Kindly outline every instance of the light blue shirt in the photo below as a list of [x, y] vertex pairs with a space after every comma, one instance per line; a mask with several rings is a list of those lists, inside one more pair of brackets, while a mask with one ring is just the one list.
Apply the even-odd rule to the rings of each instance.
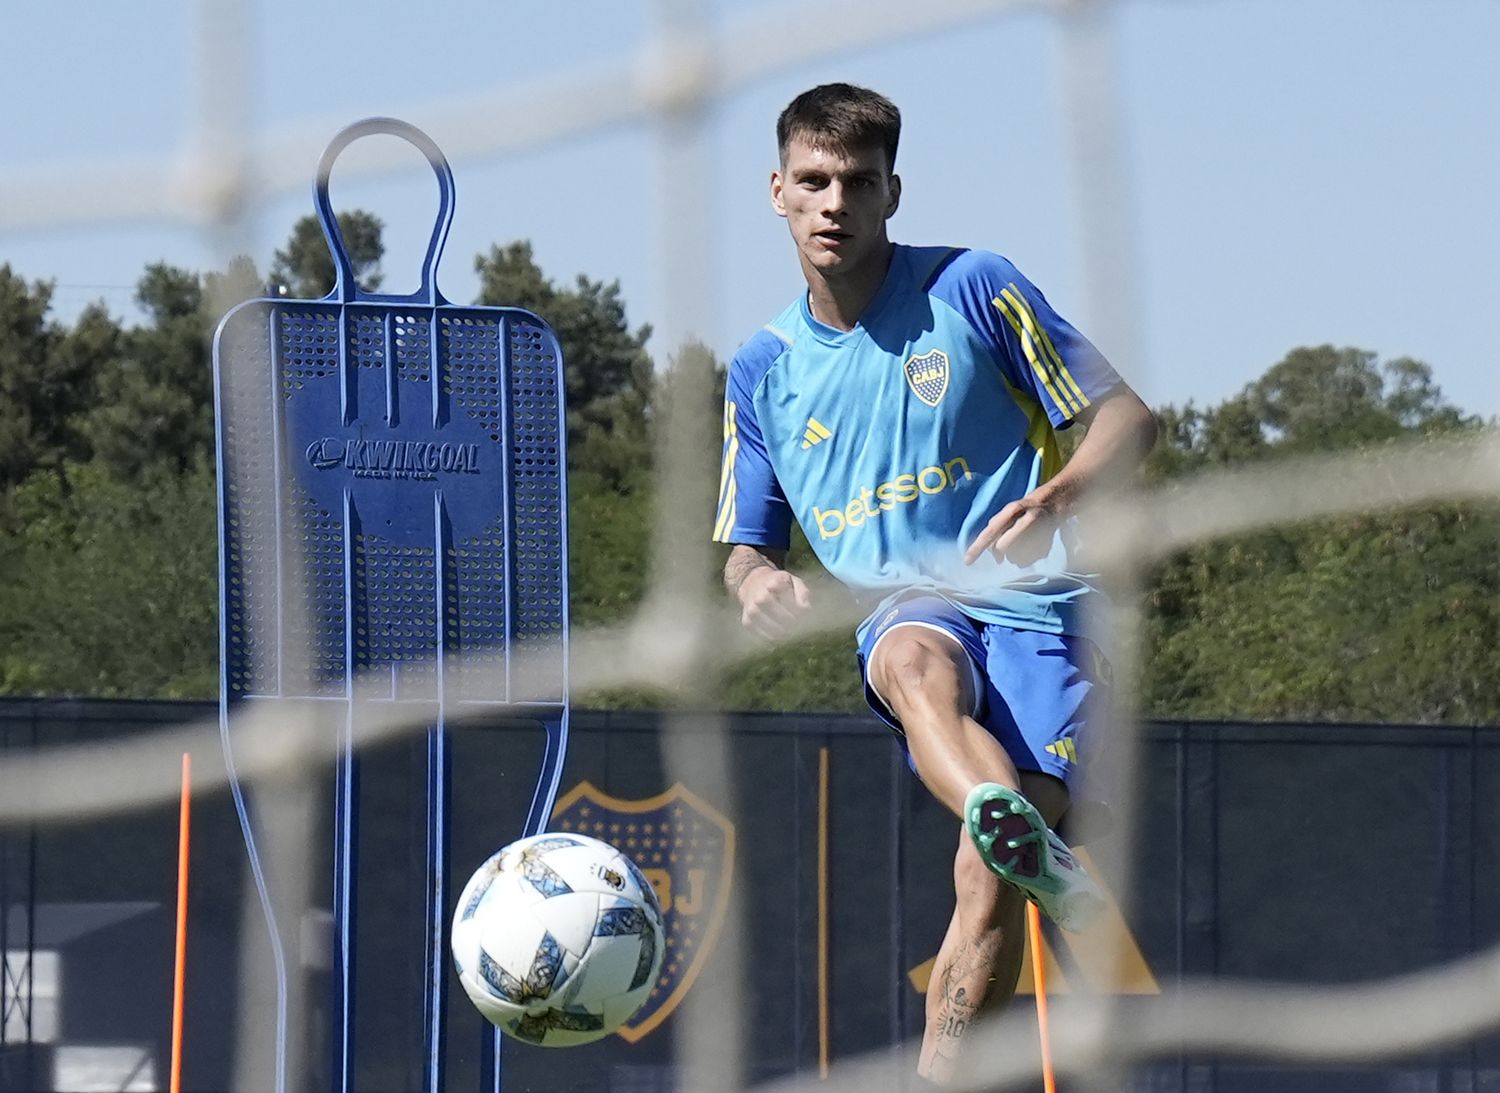
[[983, 251], [895, 246], [885, 283], [852, 330], [840, 331], [813, 318], [805, 294], [739, 349], [730, 367], [724, 413], [724, 448], [715, 541], [787, 549], [795, 518], [824, 566], [876, 614], [886, 601], [915, 590], [940, 593], [976, 619], [1026, 629], [1081, 634], [1080, 608], [1094, 592], [1091, 576], [1074, 566], [1074, 527], [1065, 523], [1045, 557], [1025, 567], [987, 553], [971, 566], [962, 564], [965, 550], [998, 511], [1056, 473], [1060, 463], [1054, 433], [1121, 382], [1100, 352], [1052, 310], [1042, 295], [1003, 257]]

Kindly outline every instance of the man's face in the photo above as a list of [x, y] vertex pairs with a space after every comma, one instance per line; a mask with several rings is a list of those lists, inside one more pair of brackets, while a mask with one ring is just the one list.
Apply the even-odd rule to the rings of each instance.
[[888, 246], [885, 221], [896, 211], [900, 194], [900, 179], [890, 173], [884, 149], [878, 146], [854, 151], [834, 151], [815, 146], [799, 136], [790, 141], [782, 168], [773, 173], [771, 183], [772, 204], [777, 213], [786, 218], [804, 268], [828, 276], [846, 276], [883, 256]]

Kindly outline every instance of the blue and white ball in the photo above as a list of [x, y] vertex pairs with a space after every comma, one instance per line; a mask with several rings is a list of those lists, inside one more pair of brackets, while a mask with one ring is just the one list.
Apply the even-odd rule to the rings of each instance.
[[647, 999], [660, 973], [665, 949], [662, 911], [654, 891], [632, 860], [602, 841], [571, 833], [550, 833], [517, 840], [488, 859], [471, 877], [458, 902], [451, 934], [451, 949], [463, 988], [482, 1014], [504, 1032], [524, 1042], [549, 1047], [573, 1046], [603, 1038], [628, 1021]]

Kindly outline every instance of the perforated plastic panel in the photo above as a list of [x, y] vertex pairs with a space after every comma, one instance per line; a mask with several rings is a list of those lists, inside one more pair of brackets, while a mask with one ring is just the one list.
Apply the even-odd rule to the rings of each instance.
[[[334, 817], [334, 1025], [329, 1031], [336, 1090], [357, 1088], [353, 1028], [358, 859], [357, 694], [379, 702], [410, 702], [412, 720], [427, 723], [426, 976], [423, 986], [424, 1090], [441, 1090], [445, 1023], [448, 784], [447, 713], [459, 704], [493, 704], [531, 715], [546, 733], [542, 765], [522, 835], [540, 831], [549, 816], [567, 748], [567, 555], [562, 360], [556, 337], [539, 317], [519, 309], [451, 306], [437, 291], [434, 274], [453, 209], [452, 175], [440, 152], [424, 134], [394, 119], [369, 119], [340, 133], [324, 153], [313, 193], [337, 271], [336, 289], [323, 301], [260, 299], [238, 306], [222, 321], [214, 343], [220, 481], [222, 702], [226, 758], [234, 772], [230, 708], [241, 701], [344, 700]], [[359, 290], [327, 196], [332, 160], [352, 139], [379, 133], [401, 136], [424, 152], [438, 177], [441, 204], [416, 295], [372, 295]], [[259, 860], [244, 786], [231, 782], [272, 937], [284, 937], [295, 925], [279, 922]], [[278, 987], [278, 1091], [285, 1087], [287, 949], [274, 945]]]
[[514, 476], [518, 517], [515, 525], [517, 601], [519, 613], [514, 632], [522, 640], [535, 641], [550, 633], [554, 620], [565, 610], [563, 568], [551, 563], [562, 549], [563, 501], [554, 485], [563, 470], [562, 434], [543, 427], [558, 404], [558, 353], [545, 325], [522, 320], [512, 323], [510, 340], [515, 471]]
[[[260, 299], [230, 312], [219, 332], [227, 687], [232, 698], [324, 696], [343, 693], [349, 675], [389, 666], [391, 698], [432, 699], [444, 662], [461, 656], [472, 664], [448, 681], [450, 697], [509, 703], [508, 649], [560, 650], [565, 621], [565, 482], [560, 356], [555, 337], [542, 320], [519, 309], [363, 303], [336, 310], [312, 302]], [[517, 694], [532, 701], [563, 701], [565, 684], [561, 655], [535, 661]]]

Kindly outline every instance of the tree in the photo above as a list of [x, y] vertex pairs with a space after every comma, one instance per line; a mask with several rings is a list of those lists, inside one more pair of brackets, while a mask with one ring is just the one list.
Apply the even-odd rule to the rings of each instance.
[[17, 490], [16, 503], [23, 519], [16, 534], [0, 537], [0, 694], [71, 694], [110, 697], [208, 697], [215, 693], [217, 677], [216, 543], [212, 470], [202, 465], [181, 476], [155, 470], [132, 482], [121, 481], [101, 465], [69, 464], [57, 471], [36, 474]]
[[[1198, 544], [1158, 567], [1147, 589], [1146, 707], [1158, 716], [1482, 722], [1500, 717], [1500, 658], [1496, 651], [1500, 519], [1492, 505], [1428, 505], [1294, 526], [1279, 526], [1229, 540]], [[1238, 394], [1216, 408], [1161, 411], [1162, 441], [1149, 469], [1162, 478], [1205, 466], [1354, 447], [1372, 461], [1401, 459], [1393, 440], [1476, 427], [1477, 422], [1446, 402], [1426, 365], [1403, 357], [1380, 365], [1372, 352], [1323, 346], [1295, 350]]]
[[95, 400], [94, 380], [101, 355], [109, 355], [119, 331], [100, 306], [87, 307], [71, 335], [47, 320], [51, 297], [51, 285], [40, 282], [29, 285], [13, 273], [9, 265], [0, 265], [0, 495], [40, 468], [57, 468], [63, 460], [84, 454], [74, 417]]
[[127, 330], [119, 341], [116, 353], [98, 377], [100, 399], [87, 415], [82, 426], [97, 459], [121, 479], [135, 478], [147, 466], [161, 462], [180, 470], [212, 453], [212, 397], [201, 277], [196, 274], [160, 263], [149, 267], [137, 285], [136, 300], [149, 317], [149, 325]]
[[1403, 357], [1380, 364], [1372, 351], [1324, 346], [1295, 349], [1236, 395], [1212, 409], [1166, 407], [1158, 411], [1162, 437], [1146, 468], [1152, 477], [1164, 477], [1213, 465], [1229, 465], [1276, 455], [1334, 450], [1417, 433], [1425, 435], [1473, 427], [1478, 422], [1444, 400], [1427, 364]]
[[1500, 521], [1493, 506], [1443, 505], [1326, 521], [1195, 548], [1159, 577], [1149, 597], [1147, 707], [1157, 716], [1214, 718], [1492, 723], [1500, 716], [1500, 559], [1495, 549]]
[[[285, 287], [291, 297], [299, 299], [320, 299], [332, 291], [335, 281], [335, 270], [332, 256], [319, 219], [309, 214], [296, 221], [287, 245], [275, 252], [269, 275], [273, 284]], [[373, 214], [362, 209], [336, 215], [357, 283], [367, 291], [378, 291], [384, 278], [379, 267], [384, 254], [383, 222]]]
[[606, 284], [579, 275], [572, 290], [557, 289], [536, 264], [530, 242], [518, 241], [477, 256], [474, 264], [481, 281], [479, 304], [520, 307], [538, 314], [556, 330], [564, 355], [570, 467], [594, 472], [612, 485], [623, 486], [632, 476], [632, 471], [649, 459], [648, 421], [652, 403], [652, 364], [644, 348], [651, 330], [646, 325], [630, 332], [618, 281]]

